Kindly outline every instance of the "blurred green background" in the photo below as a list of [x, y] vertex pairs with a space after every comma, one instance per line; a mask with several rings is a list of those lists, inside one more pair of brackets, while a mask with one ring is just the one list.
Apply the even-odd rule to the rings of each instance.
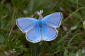
[[[85, 0], [0, 0], [0, 56], [85, 56]], [[41, 10], [43, 10], [43, 16], [45, 16], [52, 13], [57, 12], [62, 12], [63, 14], [63, 18], [60, 28], [56, 29], [59, 31], [58, 37], [54, 40], [49, 42], [42, 42], [34, 44], [27, 41], [25, 37], [25, 34], [22, 33], [16, 25], [15, 22], [16, 24], [16, 19], [20, 17], [33, 17], [37, 18], [37, 15], [35, 15], [35, 12]]]

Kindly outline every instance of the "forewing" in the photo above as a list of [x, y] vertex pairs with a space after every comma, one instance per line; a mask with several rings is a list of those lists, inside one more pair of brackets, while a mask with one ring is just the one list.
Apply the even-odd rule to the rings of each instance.
[[46, 25], [47, 23], [50, 27], [51, 26], [55, 28], [58, 28], [60, 25], [62, 17], [62, 13], [61, 12], [58, 12], [48, 15], [42, 19], [42, 20], [46, 22]]
[[31, 30], [26, 33], [26, 39], [31, 42], [36, 43], [41, 41], [40, 29], [38, 23], [35, 25], [36, 26], [31, 29]]
[[44, 23], [42, 25], [42, 39], [46, 41], [50, 41], [53, 40], [57, 37], [58, 31], [54, 28], [51, 27]]
[[37, 20], [34, 18], [30, 18], [26, 17], [28, 18], [18, 18], [16, 21], [16, 23], [20, 30], [24, 33], [25, 33], [31, 29], [31, 27], [32, 29], [35, 24]]

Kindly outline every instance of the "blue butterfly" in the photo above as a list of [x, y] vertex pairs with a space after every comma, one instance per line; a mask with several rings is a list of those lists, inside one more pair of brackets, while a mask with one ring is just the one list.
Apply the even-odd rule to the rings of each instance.
[[60, 12], [55, 12], [57, 13], [53, 13], [44, 17], [43, 19], [38, 19], [38, 20], [34, 18], [26, 17], [18, 18], [16, 21], [16, 23], [20, 30], [24, 33], [26, 33], [26, 39], [31, 42], [36, 43], [42, 41], [49, 41], [53, 40], [57, 37], [58, 33], [59, 32], [55, 29], [59, 27], [62, 19], [62, 13]]

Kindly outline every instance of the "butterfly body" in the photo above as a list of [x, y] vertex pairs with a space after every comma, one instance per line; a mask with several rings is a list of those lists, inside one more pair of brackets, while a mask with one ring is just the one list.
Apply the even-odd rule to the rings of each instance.
[[42, 20], [38, 20], [39, 27], [42, 28]]
[[62, 14], [60, 12], [56, 12], [56, 13], [51, 14], [47, 16], [42, 19], [36, 20], [38, 19], [32, 18], [24, 18], [20, 19], [22, 18], [17, 19], [17, 25], [23, 33], [26, 33], [26, 39], [31, 42], [36, 43], [42, 41], [50, 41], [55, 39], [58, 34], [58, 31], [55, 29], [57, 28], [61, 25], [60, 24], [62, 18]]

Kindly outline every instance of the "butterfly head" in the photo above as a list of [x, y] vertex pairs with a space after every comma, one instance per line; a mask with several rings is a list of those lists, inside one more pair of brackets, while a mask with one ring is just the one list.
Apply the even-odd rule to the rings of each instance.
[[43, 18], [42, 13], [43, 15], [43, 10], [39, 10], [41, 11], [37, 11], [37, 15], [39, 15], [39, 19], [42, 19]]

